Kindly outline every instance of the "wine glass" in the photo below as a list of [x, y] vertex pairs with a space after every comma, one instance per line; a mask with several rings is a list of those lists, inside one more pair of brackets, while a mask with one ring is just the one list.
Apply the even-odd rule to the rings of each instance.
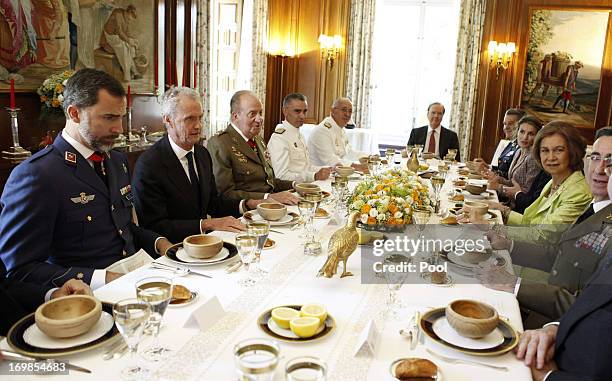
[[424, 241], [424, 235], [425, 225], [429, 220], [431, 216], [431, 210], [427, 209], [414, 209], [412, 214], [413, 220], [416, 225], [419, 232], [420, 239]]
[[[140, 340], [152, 312], [151, 305], [144, 301], [136, 299], [126, 299], [118, 302], [113, 305], [113, 315], [117, 328], [127, 345], [130, 351], [132, 360], [134, 360]], [[126, 380], [132, 380], [147, 379], [150, 373], [149, 369], [136, 365], [127, 367], [122, 370], [122, 378]]]
[[317, 357], [307, 356], [300, 356], [287, 361], [285, 368], [285, 373], [286, 381], [326, 381], [327, 367], [325, 362]]
[[445, 179], [439, 176], [435, 176], [430, 179], [432, 180], [431, 181], [432, 187], [434, 191], [434, 196], [436, 204], [436, 209], [440, 208], [439, 207], [440, 199], [440, 194], [441, 190], [444, 185], [445, 181]]
[[171, 350], [160, 345], [158, 338], [159, 333], [163, 316], [172, 298], [172, 281], [170, 278], [155, 276], [157, 277], [149, 277], [142, 279], [136, 283], [136, 291], [137, 299], [149, 303], [151, 307], [151, 312], [147, 329], [150, 329], [153, 336], [153, 344], [142, 350], [141, 355], [149, 361], [156, 362], [164, 359]]
[[393, 167], [395, 160], [395, 149], [393, 148], [387, 148], [386, 152], [386, 156], [388, 163], [389, 168]]
[[308, 238], [305, 244], [305, 254], [310, 255], [319, 255], [322, 251], [321, 244], [316, 238], [316, 231], [314, 225], [314, 217], [319, 204], [322, 200], [323, 196], [322, 192], [317, 192], [315, 193], [308, 193], [303, 196], [305, 201], [311, 202], [314, 206], [309, 214], [308, 229]]
[[252, 271], [253, 267], [250, 265], [253, 261], [258, 242], [258, 237], [247, 233], [239, 233], [235, 238], [235, 243], [239, 253], [242, 262], [246, 268], [245, 275], [240, 279], [239, 284], [244, 287], [252, 285], [256, 283], [256, 280]]
[[[383, 272], [389, 291], [389, 298], [386, 313], [392, 315], [390, 316], [397, 320], [401, 320], [400, 309], [405, 308], [405, 304], [398, 300], [397, 293], [405, 282], [408, 276], [407, 266], [412, 261], [409, 257], [397, 254], [390, 254], [383, 261], [383, 268], [388, 269]], [[401, 267], [406, 267], [405, 270]], [[391, 268], [395, 270], [388, 270]]]
[[457, 149], [451, 148], [452, 149], [448, 149], [447, 154], [450, 158], [450, 159], [454, 161], [456, 158], [457, 153]]
[[252, 274], [258, 277], [262, 277], [268, 274], [268, 271], [263, 269], [259, 266], [261, 253], [267, 239], [269, 232], [270, 226], [268, 222], [263, 220], [261, 221], [256, 221], [248, 222], [247, 227], [247, 231], [249, 235], [256, 236], [258, 239], [257, 246], [255, 250], [255, 259], [252, 263], [251, 266], [255, 265], [252, 270]]
[[314, 209], [315, 205], [312, 201], [300, 200], [298, 203], [298, 209], [300, 213], [301, 221], [303, 228], [301, 236], [303, 238], [305, 238], [305, 242], [307, 242], [309, 237], [308, 236], [309, 231], [308, 230], [308, 225], [310, 218], [310, 212]]
[[416, 144], [418, 145], [414, 145], [414, 148], [418, 149], [417, 150], [417, 157], [421, 157], [421, 155], [423, 151], [424, 146], [420, 144]]

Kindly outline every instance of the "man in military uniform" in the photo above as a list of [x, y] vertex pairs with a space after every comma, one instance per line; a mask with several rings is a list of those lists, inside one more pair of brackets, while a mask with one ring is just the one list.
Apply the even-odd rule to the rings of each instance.
[[358, 164], [354, 164], [355, 161], [364, 156], [368, 156], [368, 154], [363, 152], [353, 150], [348, 141], [344, 128], [351, 121], [352, 111], [352, 102], [347, 98], [338, 98], [333, 104], [331, 109], [330, 116], [326, 117], [312, 132], [308, 141], [308, 148], [312, 164], [319, 166], [352, 166], [357, 169], [365, 171], [366, 167]]
[[230, 103], [231, 121], [226, 130], [211, 138], [207, 146], [212, 158], [214, 175], [219, 193], [230, 199], [271, 199], [281, 203], [292, 205], [297, 204], [298, 198], [286, 190], [292, 189], [293, 183], [276, 177], [270, 161], [270, 156], [265, 144], [259, 135], [263, 124], [262, 111], [262, 104], [252, 92], [244, 90], [236, 92], [232, 97]]
[[289, 180], [301, 182], [309, 182], [317, 180], [324, 180], [329, 177], [331, 170], [329, 167], [319, 167], [311, 165], [307, 147], [304, 138], [299, 129], [304, 123], [308, 109], [306, 97], [302, 94], [297, 93], [293, 93], [286, 96], [283, 100], [283, 105], [282, 109], [285, 119], [282, 123], [277, 126], [268, 143], [268, 148], [270, 152], [272, 165], [275, 172], [278, 177], [284, 180]]
[[488, 287], [515, 293], [526, 316], [525, 323], [526, 328], [536, 328], [549, 321], [556, 320], [566, 312], [574, 301], [577, 295], [600, 265], [608, 250], [612, 250], [612, 195], [607, 188], [608, 182], [612, 183], [606, 171], [606, 163], [612, 164], [612, 128], [607, 127], [598, 131], [599, 138], [594, 143], [586, 176], [587, 182], [593, 195], [593, 201], [572, 227], [565, 232], [556, 246], [542, 246], [519, 241], [510, 241], [491, 234], [492, 245], [494, 249], [509, 249], [514, 264], [550, 272], [547, 284], [530, 282], [516, 277], [501, 269], [476, 270], [476, 275]]
[[66, 126], [53, 144], [17, 166], [11, 173], [0, 200], [0, 257], [12, 279], [58, 287], [71, 278], [81, 279], [95, 288], [116, 278], [120, 274], [105, 272], [104, 268], [142, 248], [152, 255], [170, 246], [170, 242], [154, 233], [136, 226], [132, 221], [132, 197], [127, 158], [122, 153], [111, 150], [114, 141], [122, 132], [122, 119], [126, 112], [125, 90], [118, 81], [106, 73], [91, 69], [76, 72], [66, 83], [63, 106], [66, 117]]

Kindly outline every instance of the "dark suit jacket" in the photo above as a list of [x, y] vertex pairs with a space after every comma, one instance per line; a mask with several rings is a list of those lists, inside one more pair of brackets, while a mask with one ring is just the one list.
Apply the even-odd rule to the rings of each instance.
[[34, 311], [38, 306], [44, 302], [45, 293], [51, 288], [35, 284], [19, 282], [10, 282], [4, 278], [5, 274], [4, 266], [0, 262], [0, 305], [2, 305], [2, 313], [0, 313], [0, 335], [5, 336], [12, 325], [24, 316]]
[[498, 165], [492, 168], [501, 176], [506, 179], [508, 179], [508, 173], [514, 157], [519, 151], [518, 143], [515, 140], [506, 145], [506, 146], [500, 155], [498, 159]]
[[602, 253], [598, 253], [584, 246], [584, 238], [591, 233], [603, 234], [605, 227], [612, 228], [612, 219], [607, 218], [612, 212], [612, 203], [585, 220], [565, 231], [555, 246], [542, 246], [523, 242], [515, 241], [511, 256], [514, 264], [538, 269], [550, 273], [547, 284], [531, 282], [523, 279], [517, 295], [517, 299], [522, 307], [541, 315], [540, 323], [558, 320], [570, 307], [576, 299], [576, 294], [582, 290], [601, 264], [601, 260], [608, 250], [612, 250], [612, 237], [608, 242]]
[[127, 160], [124, 154], [111, 150], [109, 159], [105, 160], [108, 182], [108, 188], [85, 158], [62, 138], [61, 133], [52, 145], [34, 155], [20, 164], [12, 171], [0, 200], [0, 257], [8, 271], [9, 277], [28, 282], [58, 287], [71, 278], [79, 278], [88, 284], [95, 269], [102, 269], [142, 248], [151, 255], [155, 255], [154, 244], [158, 235], [132, 224], [132, 198]]
[[197, 209], [197, 197], [181, 164], [171, 147], [168, 135], [166, 135], [140, 156], [136, 164], [133, 180], [135, 203], [139, 221], [141, 225], [154, 231], [174, 242], [180, 242], [187, 236], [200, 233], [200, 219], [204, 219], [208, 215], [219, 217], [231, 215], [238, 217], [240, 200], [230, 200], [219, 196], [217, 190], [212, 167], [212, 161], [208, 150], [199, 144], [194, 146], [194, 160], [199, 180], [202, 206], [201, 211]]
[[513, 210], [520, 214], [524, 214], [525, 209], [531, 205], [540, 195], [545, 185], [550, 181], [551, 177], [546, 171], [542, 170], [536, 177], [531, 186], [527, 192], [518, 192], [515, 198]]
[[270, 160], [265, 143], [258, 137], [253, 138], [258, 148], [256, 153], [230, 124], [226, 129], [210, 139], [207, 146], [213, 161], [213, 168], [218, 190], [224, 197], [239, 199], [262, 199], [265, 193], [273, 193], [292, 189], [293, 182], [276, 178]]
[[[456, 133], [449, 129], [440, 126], [440, 133], [439, 152], [438, 157], [443, 158], [447, 154], [449, 149], [457, 149], [456, 161], [461, 161], [460, 156], [459, 141]], [[424, 146], [426, 141], [427, 136], [428, 126], [423, 126], [412, 130], [407, 145], [412, 145], [419, 144]], [[424, 147], [425, 151], [428, 147]]]
[[560, 321], [555, 344], [555, 360], [560, 370], [550, 374], [546, 381], [574, 381], [593, 380], [602, 381], [612, 380], [612, 336], [609, 332], [612, 332], [612, 266], [606, 270], [601, 270], [589, 284]]

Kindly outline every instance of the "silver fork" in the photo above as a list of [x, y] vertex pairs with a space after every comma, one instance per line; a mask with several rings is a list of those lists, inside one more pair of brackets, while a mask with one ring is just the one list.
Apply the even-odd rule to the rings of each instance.
[[190, 274], [202, 276], [208, 278], [212, 278], [211, 276], [206, 274], [194, 271], [188, 268], [186, 268], [176, 267], [157, 262], [152, 262], [151, 265], [154, 268], [175, 272], [174, 273], [179, 276], [182, 276]]
[[454, 358], [447, 357], [434, 352], [427, 348], [426, 351], [430, 354], [438, 358], [443, 361], [450, 363], [464, 364], [477, 366], [481, 366], [490, 368], [506, 372], [508, 371], [508, 368], [504, 366], [497, 366], [485, 363], [469, 360]]

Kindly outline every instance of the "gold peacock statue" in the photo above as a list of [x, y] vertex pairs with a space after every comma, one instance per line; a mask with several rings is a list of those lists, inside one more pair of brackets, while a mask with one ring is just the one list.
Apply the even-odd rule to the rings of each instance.
[[328, 256], [323, 266], [319, 271], [317, 276], [324, 276], [328, 278], [332, 277], [337, 273], [337, 269], [340, 261], [342, 261], [344, 265], [343, 273], [339, 276], [342, 278], [348, 276], [352, 276], [353, 274], [347, 271], [347, 261], [349, 257], [357, 248], [359, 237], [356, 228], [356, 222], [360, 212], [353, 212], [349, 217], [346, 226], [343, 227], [334, 232], [329, 241], [328, 248]]

